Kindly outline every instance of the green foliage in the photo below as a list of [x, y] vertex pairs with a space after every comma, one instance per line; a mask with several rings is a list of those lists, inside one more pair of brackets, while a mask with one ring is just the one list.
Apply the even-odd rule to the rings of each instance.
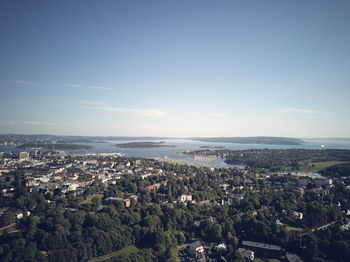
[[[241, 171], [225, 169], [213, 170], [164, 163], [162, 167], [165, 171], [192, 176], [179, 181], [173, 174], [167, 177], [167, 185], [156, 191], [144, 190], [145, 186], [164, 181], [163, 177], [143, 179], [132, 177], [122, 178], [118, 183], [107, 188], [95, 181], [86, 193], [85, 200], [72, 194], [67, 194], [48, 204], [43, 195], [31, 196], [23, 185], [23, 178], [20, 173], [16, 175], [16, 198], [12, 200], [6, 199], [0, 195], [1, 203], [31, 211], [31, 215], [18, 222], [20, 231], [12, 233], [4, 232], [0, 237], [0, 261], [86, 261], [92, 258], [105, 257], [111, 261], [176, 261], [178, 254], [177, 245], [181, 245], [195, 239], [207, 242], [210, 247], [209, 258], [220, 259], [221, 254], [228, 261], [242, 261], [237, 249], [241, 240], [250, 240], [280, 245], [302, 256], [304, 260], [324, 261], [332, 259], [336, 261], [345, 261], [349, 256], [350, 233], [341, 231], [338, 224], [319, 232], [316, 228], [334, 221], [341, 222], [345, 216], [343, 212], [350, 208], [350, 194], [345, 183], [336, 183], [325, 196], [317, 194], [315, 189], [319, 189], [316, 183], [310, 183], [303, 196], [297, 192], [288, 190], [284, 192], [271, 190], [274, 186], [297, 182], [292, 176], [277, 176], [264, 180], [255, 177], [255, 173], [250, 171], [243, 175]], [[276, 164], [285, 165], [300, 163], [307, 153], [319, 161], [325, 156], [296, 150], [274, 160], [268, 160], [267, 156], [258, 156], [252, 151], [251, 161], [272, 167]], [[126, 198], [129, 193], [140, 193], [140, 199], [127, 208], [122, 201], [111, 205], [103, 199], [110, 196]], [[204, 203], [174, 203], [173, 201], [183, 190], [186, 185], [196, 201], [209, 200]], [[233, 198], [232, 205], [217, 205], [221, 198], [229, 198], [236, 193], [242, 194], [243, 199]], [[346, 159], [347, 154], [343, 152], [327, 152], [327, 158]], [[14, 222], [14, 215], [9, 213], [0, 217], [0, 221], [5, 225]], [[227, 250], [218, 255], [215, 250], [215, 244], [226, 242]], [[235, 192], [223, 192], [220, 186], [223, 182], [235, 187]], [[156, 193], [167, 194], [169, 203], [159, 203]], [[303, 212], [304, 218], [298, 221], [292, 217], [293, 211]], [[133, 252], [122, 253], [125, 247], [136, 246]], [[293, 163], [286, 160], [288, 154], [295, 155]], [[288, 226], [275, 225], [277, 218]]]
[[350, 175], [350, 163], [343, 163], [345, 164], [340, 164], [331, 166], [321, 171], [322, 175], [330, 177], [349, 177]]
[[3, 227], [11, 224], [15, 222], [16, 220], [15, 214], [13, 212], [9, 211], [7, 212], [6, 212], [1, 216], [0, 217], [0, 227]]

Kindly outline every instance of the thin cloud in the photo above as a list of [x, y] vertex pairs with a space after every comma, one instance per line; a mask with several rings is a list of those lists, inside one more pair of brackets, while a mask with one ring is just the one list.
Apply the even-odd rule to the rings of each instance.
[[26, 120], [28, 121], [8, 121], [0, 122], [0, 125], [7, 126], [24, 126], [22, 125], [31, 126], [56, 126], [56, 124], [49, 122], [36, 121], [32, 121]]
[[86, 86], [89, 88], [100, 90], [112, 90], [114, 89], [106, 87], [98, 86]]
[[[58, 86], [62, 86], [63, 85], [68, 87], [79, 88], [86, 88], [98, 90], [110, 91], [114, 89], [112, 88], [107, 87], [92, 85], [86, 85], [71, 83], [65, 84], [51, 83], [50, 85]], [[13, 81], [17, 84], [31, 86], [43, 86], [44, 84], [40, 82], [36, 82], [21, 80], [15, 80]]]
[[24, 121], [23, 123], [26, 125], [39, 125], [42, 123], [38, 121]]
[[182, 113], [189, 114], [198, 116], [213, 117], [225, 117], [228, 115], [225, 113], [213, 112], [209, 112], [208, 114], [208, 112], [192, 111], [185, 111]]
[[29, 125], [44, 126], [53, 126], [56, 124], [48, 122], [34, 121], [23, 121], [24, 126], [25, 125]]
[[14, 121], [0, 121], [0, 125], [5, 126], [10, 126], [8, 125], [12, 126], [16, 124], [16, 122]]
[[329, 112], [316, 110], [304, 109], [299, 108], [287, 107], [288, 108], [283, 108], [280, 110], [284, 113], [295, 113], [299, 114], [314, 115], [330, 115], [330, 113]]
[[124, 108], [114, 107], [100, 106], [98, 107], [88, 107], [91, 109], [95, 109], [103, 111], [112, 112], [127, 113], [131, 113], [144, 116], [151, 117], [161, 117], [165, 116], [165, 111], [153, 109], [136, 109]]
[[66, 86], [71, 87], [76, 87], [78, 88], [83, 87], [81, 85], [77, 84], [66, 84]]
[[79, 102], [80, 104], [89, 105], [95, 105], [97, 106], [102, 105], [106, 105], [106, 104], [105, 102], [93, 101], [84, 100], [80, 100]]
[[69, 83], [70, 84], [66, 84], [66, 86], [76, 88], [86, 88], [100, 90], [110, 91], [114, 89], [106, 87], [101, 86], [87, 85], [83, 85], [79, 84]]
[[42, 86], [43, 84], [39, 82], [35, 82], [22, 80], [15, 80], [13, 81], [17, 84], [23, 85], [34, 86]]

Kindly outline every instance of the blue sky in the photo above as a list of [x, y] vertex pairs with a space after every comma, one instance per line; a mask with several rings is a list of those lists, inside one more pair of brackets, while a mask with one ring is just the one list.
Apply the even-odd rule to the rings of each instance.
[[203, 0], [147, 1], [14, 1], [0, 2], [0, 133], [41, 133], [75, 135], [94, 135], [169, 136], [179, 137], [194, 136], [257, 136], [262, 135], [300, 137], [350, 137], [350, 1], [207, 1]]

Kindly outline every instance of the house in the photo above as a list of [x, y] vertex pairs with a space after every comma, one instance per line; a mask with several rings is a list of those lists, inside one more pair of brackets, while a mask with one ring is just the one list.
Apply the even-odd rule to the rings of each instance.
[[130, 199], [124, 199], [125, 208], [126, 207], [130, 207], [131, 201]]
[[226, 251], [227, 249], [226, 245], [224, 244], [226, 243], [221, 243], [219, 244], [215, 247], [215, 248], [217, 252]]
[[167, 181], [163, 181], [159, 183], [158, 183], [145, 187], [146, 190], [154, 190], [152, 189], [158, 190], [161, 186], [165, 186], [167, 185]]
[[181, 194], [178, 198], [177, 200], [181, 202], [193, 201], [192, 200], [192, 195]]
[[301, 212], [294, 211], [293, 213], [293, 217], [296, 219], [301, 219], [299, 220], [303, 219], [303, 213]]
[[278, 219], [276, 221], [276, 225], [280, 225], [280, 226], [284, 224]]
[[195, 252], [196, 261], [199, 262], [205, 262], [206, 260], [204, 249], [200, 242], [198, 241], [195, 242], [191, 244], [190, 245], [190, 249], [194, 252]]
[[232, 198], [224, 197], [226, 198], [221, 198], [221, 200], [219, 201], [221, 205], [232, 205], [233, 201], [232, 202]]
[[[23, 218], [23, 214], [22, 210], [12, 207], [5, 207], [0, 209], [0, 216], [1, 216], [6, 213], [8, 212], [12, 212], [16, 217], [17, 219], [21, 219]], [[27, 211], [27, 216], [31, 215], [30, 214], [30, 211]]]
[[238, 248], [238, 251], [241, 255], [243, 257], [250, 261], [253, 261], [255, 258], [254, 252], [248, 249], [242, 248]]
[[185, 186], [182, 190], [181, 194], [178, 196], [177, 201], [183, 202], [192, 201], [192, 196], [193, 195], [189, 194], [189, 191], [187, 187]]
[[144, 179], [151, 176], [153, 174], [151, 173], [144, 173], [146, 174], [142, 174], [141, 177], [143, 179]]
[[225, 183], [224, 184], [220, 184], [220, 188], [224, 191], [226, 191], [229, 186], [231, 185]]
[[131, 203], [131, 199], [133, 198], [130, 197], [125, 199], [121, 198], [113, 197], [109, 197], [105, 199], [105, 200], [106, 203], [110, 203], [123, 202], [125, 206], [126, 207], [130, 207]]

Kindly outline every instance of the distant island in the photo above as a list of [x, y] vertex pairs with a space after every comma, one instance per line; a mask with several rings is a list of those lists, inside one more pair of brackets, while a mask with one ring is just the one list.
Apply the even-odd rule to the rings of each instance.
[[297, 138], [274, 137], [257, 136], [259, 137], [215, 137], [201, 138], [197, 137], [189, 138], [191, 140], [204, 142], [225, 143], [232, 143], [247, 144], [251, 144], [282, 145], [300, 145], [304, 143], [306, 143], [302, 140]]
[[111, 145], [118, 148], [155, 148], [172, 147], [176, 147], [173, 145], [164, 145], [165, 142], [164, 141], [156, 142], [146, 142], [142, 141], [144, 142], [134, 142], [119, 144]]
[[72, 150], [90, 149], [94, 147], [89, 145], [74, 144], [56, 143], [58, 144], [46, 143], [27, 143], [17, 146], [19, 148], [24, 148], [28, 149], [33, 148], [49, 149], [64, 150], [69, 150], [74, 149]]
[[199, 146], [199, 148], [204, 149], [225, 149], [225, 147], [221, 146]]

